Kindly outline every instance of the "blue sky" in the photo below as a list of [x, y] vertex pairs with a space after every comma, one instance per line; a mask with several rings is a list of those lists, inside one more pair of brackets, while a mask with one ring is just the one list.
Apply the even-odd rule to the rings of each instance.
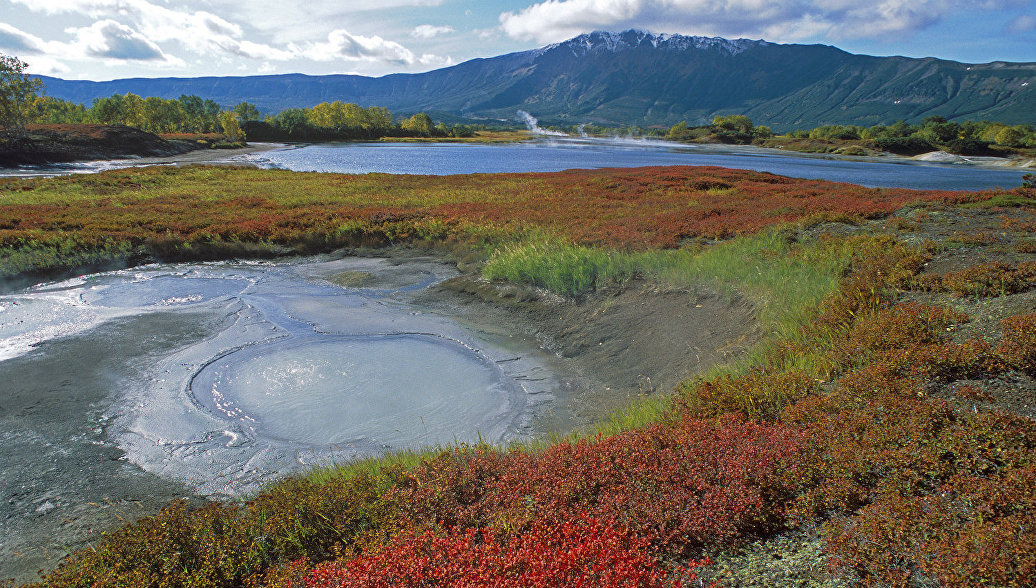
[[72, 79], [222, 75], [301, 72], [310, 74], [357, 73], [366, 75], [426, 71], [472, 59], [534, 48], [594, 30], [619, 31], [634, 28], [659, 33], [752, 38], [775, 42], [832, 44], [851, 52], [878, 55], [932, 56], [974, 63], [993, 61], [1036, 61], [1036, 0], [491, 0], [314, 0], [297, 4], [276, 0], [182, 0], [0, 0], [0, 51], [29, 63], [29, 71]]

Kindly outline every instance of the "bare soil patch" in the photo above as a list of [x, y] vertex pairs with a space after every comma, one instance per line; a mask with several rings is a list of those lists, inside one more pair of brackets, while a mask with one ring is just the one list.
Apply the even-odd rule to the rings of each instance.
[[695, 291], [666, 289], [639, 281], [620, 289], [600, 292], [581, 300], [567, 299], [536, 288], [489, 282], [473, 274], [443, 282], [435, 291], [469, 323], [483, 330], [503, 328], [536, 339], [541, 347], [553, 353], [584, 379], [582, 395], [572, 425], [588, 425], [627, 405], [638, 396], [672, 392], [676, 384], [715, 365], [730, 361], [752, 347], [763, 336], [750, 304], [740, 297], [727, 298], [706, 287]]

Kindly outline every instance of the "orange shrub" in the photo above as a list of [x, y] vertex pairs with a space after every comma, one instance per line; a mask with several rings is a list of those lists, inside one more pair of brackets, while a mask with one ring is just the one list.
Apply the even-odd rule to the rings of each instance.
[[1036, 313], [1011, 317], [1001, 320], [1002, 337], [998, 347], [999, 354], [1007, 364], [1016, 369], [1036, 373]]
[[937, 292], [942, 291], [950, 291], [962, 296], [1003, 296], [1025, 291], [1036, 286], [1036, 262], [1024, 262], [1014, 266], [1000, 262], [991, 262], [973, 266], [961, 271], [937, 275], [918, 276], [913, 285], [914, 289]]
[[725, 376], [706, 381], [681, 383], [677, 389], [680, 405], [689, 413], [711, 416], [734, 412], [740, 412], [752, 417], [775, 418], [784, 407], [818, 390], [818, 381], [800, 371], [769, 373], [759, 370], [755, 370], [743, 376]]

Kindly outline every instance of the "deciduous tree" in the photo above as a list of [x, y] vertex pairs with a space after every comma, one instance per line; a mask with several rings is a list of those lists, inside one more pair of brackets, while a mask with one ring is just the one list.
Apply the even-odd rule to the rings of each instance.
[[257, 107], [253, 104], [246, 102], [240, 102], [233, 107], [232, 112], [239, 121], [261, 120], [262, 117]]
[[38, 93], [42, 88], [42, 82], [38, 79], [24, 73], [27, 64], [16, 57], [0, 54], [0, 126], [5, 134], [19, 136], [24, 133], [24, 126], [31, 112]]

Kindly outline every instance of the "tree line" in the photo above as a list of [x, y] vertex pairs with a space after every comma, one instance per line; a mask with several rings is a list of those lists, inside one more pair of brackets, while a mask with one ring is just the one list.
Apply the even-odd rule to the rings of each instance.
[[26, 124], [97, 124], [130, 126], [156, 134], [196, 134], [221, 133], [233, 142], [243, 141], [246, 136], [254, 140], [302, 140], [371, 139], [389, 136], [412, 137], [470, 137], [475, 135], [475, 126], [436, 124], [425, 112], [397, 121], [388, 109], [376, 106], [366, 107], [339, 101], [321, 103], [309, 108], [290, 108], [273, 115], [263, 116], [254, 104], [242, 102], [227, 110], [215, 101], [194, 95], [182, 95], [178, 98], [142, 97], [132, 93], [94, 99], [90, 106], [44, 95], [42, 82], [24, 72], [26, 65], [17, 58], [0, 54], [0, 126], [6, 135], [22, 135]]
[[1036, 128], [1032, 125], [1011, 125], [989, 121], [978, 121], [950, 122], [940, 116], [933, 116], [924, 119], [920, 124], [914, 125], [899, 121], [891, 125], [877, 125], [869, 127], [842, 125], [824, 125], [805, 132], [796, 130], [791, 136], [815, 139], [835, 139], [871, 142], [879, 148], [890, 152], [914, 154], [927, 152], [940, 147], [952, 153], [963, 155], [989, 155], [993, 146], [1012, 148], [1036, 148]]
[[263, 117], [255, 104], [240, 102], [229, 110], [223, 110], [217, 102], [192, 95], [183, 95], [178, 98], [142, 97], [129, 93], [95, 99], [90, 107], [48, 96], [37, 96], [28, 111], [27, 122], [42, 124], [79, 124], [88, 123], [131, 126], [154, 134], [195, 133], [223, 133], [229, 136], [243, 134], [254, 140], [293, 140], [372, 139], [388, 136], [437, 137], [469, 137], [474, 135], [476, 128], [466, 125], [448, 127], [442, 123], [435, 124], [427, 113], [419, 113], [397, 122], [389, 109], [377, 106], [365, 107], [340, 101], [319, 103], [311, 108], [288, 108], [274, 115]]
[[249, 103], [239, 103], [232, 111], [241, 118], [242, 126], [249, 137], [259, 141], [296, 141], [374, 139], [382, 137], [474, 137], [477, 127], [470, 125], [455, 125], [450, 127], [441, 122], [436, 124], [428, 114], [422, 112], [397, 121], [389, 110], [380, 106], [362, 107], [353, 103], [335, 102], [322, 102], [310, 108], [289, 108], [281, 111], [275, 115], [260, 117], [257, 109]]
[[[930, 116], [914, 126], [902, 120], [889, 125], [876, 125], [868, 127], [852, 125], [824, 125], [811, 129], [795, 130], [780, 136], [781, 138], [855, 142], [869, 147], [899, 154], [914, 155], [940, 149], [960, 155], [1002, 155], [1004, 151], [1036, 148], [1036, 127], [1030, 124], [1012, 125], [989, 121], [977, 121], [951, 122], [940, 116]], [[690, 126], [684, 121], [672, 126], [666, 135], [669, 140], [692, 141], [709, 138], [728, 143], [746, 144], [776, 137], [770, 128], [765, 126], [755, 126], [747, 116], [742, 115], [716, 116], [710, 125]]]

